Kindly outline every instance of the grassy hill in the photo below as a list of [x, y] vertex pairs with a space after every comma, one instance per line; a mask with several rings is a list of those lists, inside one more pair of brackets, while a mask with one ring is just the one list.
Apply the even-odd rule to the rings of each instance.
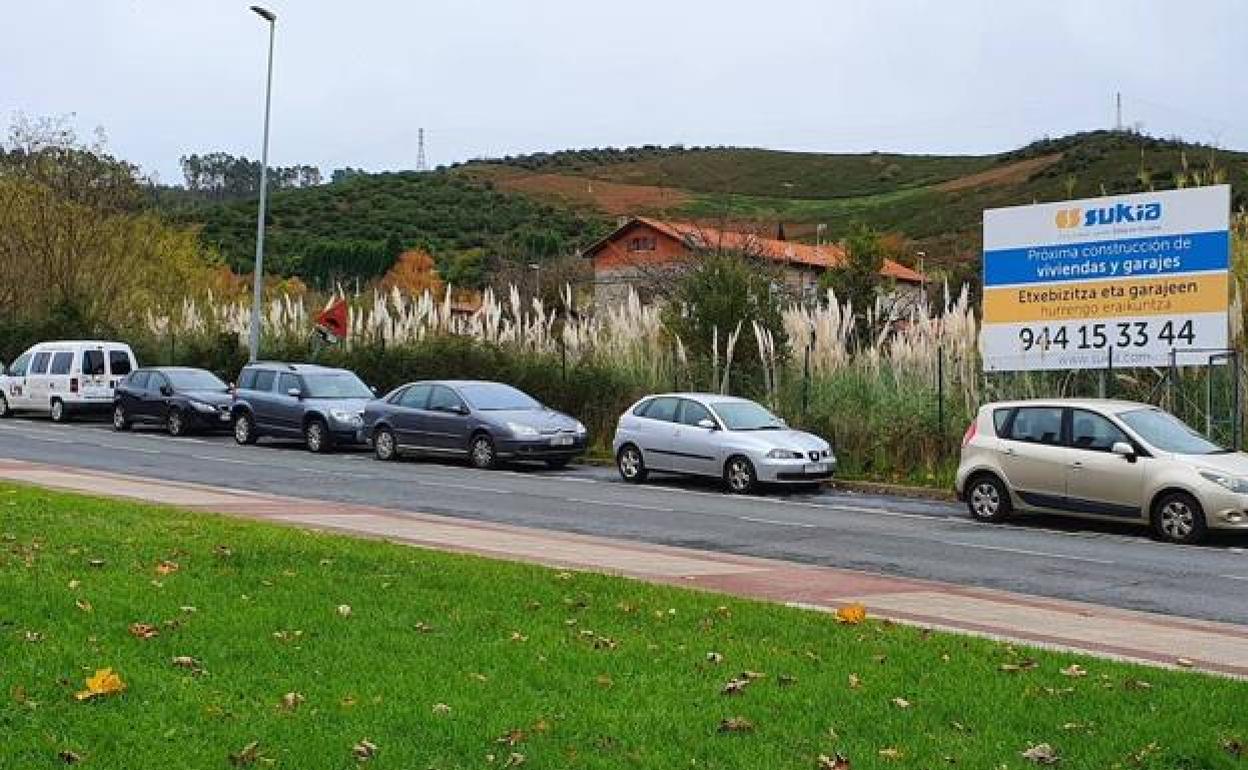
[[[973, 275], [980, 246], [981, 213], [987, 208], [1224, 181], [1233, 183], [1236, 209], [1248, 204], [1248, 154], [1122, 132], [1099, 131], [1039, 141], [1012, 152], [980, 156], [800, 153], [738, 148], [647, 147], [571, 150], [473, 162], [433, 173], [392, 173], [358, 176], [337, 184], [281, 191], [273, 195], [267, 241], [275, 269], [316, 279], [353, 272], [366, 276], [383, 272], [401, 247], [421, 245], [440, 256], [480, 248], [497, 258], [526, 262], [576, 250], [607, 230], [615, 217], [637, 213], [772, 229], [782, 221], [789, 238], [813, 239], [817, 225], [826, 225], [826, 237], [836, 239], [857, 220], [907, 237], [928, 254], [928, 263]], [[203, 239], [217, 246], [235, 268], [249, 269], [254, 248], [254, 200], [179, 208], [174, 215], [182, 221], [203, 223]]]

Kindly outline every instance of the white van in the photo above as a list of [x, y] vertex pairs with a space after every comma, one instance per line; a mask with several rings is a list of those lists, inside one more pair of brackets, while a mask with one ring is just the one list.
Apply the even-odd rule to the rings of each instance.
[[33, 412], [50, 414], [52, 421], [63, 422], [75, 414], [87, 412], [108, 412], [112, 408], [115, 386], [138, 366], [130, 346], [120, 342], [98, 341], [61, 341], [36, 344], [16, 359], [0, 377], [0, 418], [16, 412]]

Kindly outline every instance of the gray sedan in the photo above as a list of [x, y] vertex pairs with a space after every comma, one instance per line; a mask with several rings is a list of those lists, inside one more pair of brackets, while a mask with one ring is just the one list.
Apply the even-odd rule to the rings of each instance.
[[373, 445], [377, 460], [394, 460], [402, 453], [466, 457], [473, 466], [484, 469], [495, 468], [502, 460], [532, 460], [545, 462], [548, 467], [561, 468], [585, 451], [588, 436], [584, 425], [572, 417], [550, 409], [518, 389], [501, 383], [482, 381], [430, 381], [409, 383], [368, 404], [363, 415], [363, 438]]
[[636, 403], [620, 417], [613, 445], [620, 475], [627, 482], [642, 483], [652, 471], [722, 478], [731, 493], [749, 493], [761, 483], [815, 483], [832, 477], [837, 461], [828, 442], [814, 435], [791, 429], [782, 420], [754, 401], [711, 394], [677, 393], [651, 396]]

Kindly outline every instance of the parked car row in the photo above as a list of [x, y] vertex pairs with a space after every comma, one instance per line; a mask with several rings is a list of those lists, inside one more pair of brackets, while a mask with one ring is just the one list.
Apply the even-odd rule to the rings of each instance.
[[[309, 364], [258, 362], [244, 366], [234, 386], [205, 370], [182, 367], [138, 367], [129, 346], [111, 342], [61, 342], [39, 344], [17, 359], [0, 378], [0, 417], [21, 411], [49, 414], [58, 423], [78, 414], [111, 410], [113, 428], [123, 432], [137, 425], [163, 426], [174, 437], [194, 431], [231, 430], [236, 443], [250, 445], [265, 437], [301, 440], [310, 451], [324, 454], [339, 446], [370, 444], [378, 461], [393, 461], [405, 455], [459, 458], [480, 469], [493, 469], [506, 462], [538, 462], [560, 470], [588, 450], [588, 429], [575, 418], [549, 408], [515, 387], [497, 382], [457, 380], [411, 382], [380, 396], [351, 371]], [[827, 441], [791, 428], [760, 404], [740, 398], [694, 393], [649, 395], [631, 406], [620, 418], [612, 446], [621, 478], [631, 483], [643, 483], [651, 472], [720, 478], [732, 493], [749, 493], [763, 484], [814, 484], [833, 477], [837, 461]]]
[[[455, 380], [410, 382], [380, 396], [351, 371], [308, 364], [257, 362], [244, 367], [235, 386], [204, 370], [180, 367], [140, 368], [127, 344], [101, 341], [40, 342], [0, 373], [0, 418], [19, 412], [45, 413], [58, 423], [80, 414], [111, 410], [113, 427], [122, 432], [137, 424], [160, 425], [176, 437], [192, 431], [230, 430], [238, 444], [252, 444], [264, 437], [299, 439], [313, 452], [331, 452], [336, 446], [368, 444], [379, 461], [394, 461], [405, 455], [459, 458], [482, 470], [513, 461], [536, 461], [558, 470], [586, 452], [590, 440], [585, 425], [505, 383]], [[1160, 408], [1124, 400], [1032, 400], [983, 405], [965, 433], [954, 489], [976, 521], [1001, 522], [1021, 513], [1059, 514], [1098, 520], [1148, 524], [1161, 540], [1194, 544], [1214, 529], [1248, 531], [1248, 455], [1221, 448]], [[629, 407], [619, 419], [611, 447], [623, 481], [642, 484], [654, 472], [719, 478], [732, 493], [751, 493], [761, 485], [814, 484], [833, 477], [838, 462], [827, 440], [793, 429], [763, 406], [745, 399], [714, 394], [672, 393], [648, 395]]]

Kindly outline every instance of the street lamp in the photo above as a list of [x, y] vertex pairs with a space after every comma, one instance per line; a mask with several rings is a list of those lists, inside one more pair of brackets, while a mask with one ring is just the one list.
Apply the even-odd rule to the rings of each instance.
[[268, 58], [260, 188], [256, 251], [253, 273], [253, 303], [251, 313], [249, 344], [249, 360], [253, 362], [257, 360], [259, 351], [261, 334], [261, 309], [263, 285], [263, 253], [265, 216], [267, 197], [267, 162], [268, 152], [274, 41], [276, 14], [260, 6], [251, 6], [251, 10], [268, 23], [270, 34]]

